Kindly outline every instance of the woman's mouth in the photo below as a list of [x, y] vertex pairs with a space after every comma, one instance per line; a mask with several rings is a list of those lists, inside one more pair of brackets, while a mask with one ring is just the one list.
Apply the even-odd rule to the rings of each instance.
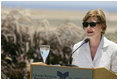
[[88, 35], [90, 33], [93, 33], [93, 31], [87, 31]]

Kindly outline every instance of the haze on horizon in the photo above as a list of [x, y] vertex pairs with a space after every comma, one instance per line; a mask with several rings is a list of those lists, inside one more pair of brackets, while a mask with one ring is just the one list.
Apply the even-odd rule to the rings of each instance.
[[84, 11], [92, 9], [96, 9], [100, 8], [104, 10], [104, 11], [111, 12], [117, 12], [117, 1], [1, 1], [1, 5], [6, 7], [13, 8], [18, 7], [22, 8], [35, 9], [50, 10], [64, 10], [79, 11], [77, 10], [81, 11]]

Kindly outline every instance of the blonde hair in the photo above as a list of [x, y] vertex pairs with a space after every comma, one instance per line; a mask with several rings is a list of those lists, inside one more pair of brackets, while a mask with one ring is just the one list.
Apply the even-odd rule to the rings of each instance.
[[98, 23], [99, 21], [102, 26], [102, 30], [101, 33], [104, 34], [106, 30], [107, 26], [106, 24], [106, 20], [104, 12], [102, 9], [99, 9], [95, 10], [89, 10], [83, 19], [83, 22], [87, 21], [88, 18], [93, 17], [97, 17], [98, 21]]

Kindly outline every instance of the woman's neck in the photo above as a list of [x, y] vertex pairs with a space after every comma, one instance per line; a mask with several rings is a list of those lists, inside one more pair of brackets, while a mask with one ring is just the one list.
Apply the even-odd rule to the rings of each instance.
[[90, 38], [90, 44], [89, 42], [90, 46], [91, 47], [98, 47], [100, 43], [101, 39], [102, 36], [98, 36]]

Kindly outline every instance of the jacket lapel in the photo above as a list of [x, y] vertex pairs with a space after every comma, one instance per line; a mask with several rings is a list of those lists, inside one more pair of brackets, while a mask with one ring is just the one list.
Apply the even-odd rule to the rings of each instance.
[[99, 46], [96, 52], [96, 54], [93, 60], [93, 63], [96, 63], [97, 60], [99, 60], [103, 53], [103, 49], [108, 46], [108, 42], [106, 41], [108, 41], [103, 35]]
[[85, 56], [87, 60], [86, 60], [88, 63], [88, 65], [89, 63], [91, 67], [94, 67], [92, 60], [91, 55], [90, 49], [89, 42], [85, 44], [85, 46], [86, 50], [84, 52]]

